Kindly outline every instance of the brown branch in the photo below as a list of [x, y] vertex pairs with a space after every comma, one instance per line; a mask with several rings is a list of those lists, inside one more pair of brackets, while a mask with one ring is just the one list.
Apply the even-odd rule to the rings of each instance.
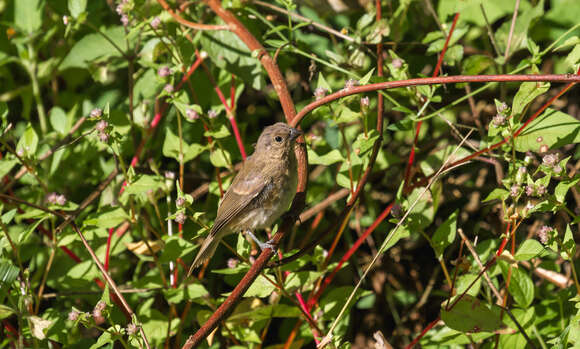
[[548, 74], [528, 75], [524, 74], [516, 75], [511, 75], [505, 74], [503, 75], [464, 75], [424, 78], [418, 78], [396, 81], [390, 81], [359, 86], [348, 89], [344, 89], [326, 96], [307, 105], [300, 111], [292, 121], [291, 126], [295, 126], [300, 123], [305, 116], [316, 108], [338, 99], [351, 95], [387, 89], [398, 88], [421, 85], [432, 85], [443, 84], [485, 82], [542, 82], [546, 81], [553, 82], [571, 82], [575, 83], [580, 82], [580, 76], [573, 74]]
[[[262, 45], [234, 15], [221, 7], [220, 0], [203, 0], [227, 25], [229, 29], [241, 39], [251, 51], [259, 51], [257, 56], [267, 72], [278, 95], [287, 122], [291, 124], [296, 116], [296, 111], [285, 81], [278, 67]], [[200, 329], [186, 341], [183, 348], [191, 348], [197, 345], [206, 337], [230, 314], [241, 299], [243, 295], [264, 268], [274, 253], [273, 249], [265, 248], [250, 269], [227, 298]], [[296, 149], [296, 154], [298, 165], [298, 182], [297, 193], [290, 209], [290, 214], [286, 215], [281, 225], [281, 229], [273, 236], [273, 244], [277, 246], [284, 235], [291, 230], [294, 224], [294, 219], [304, 207], [306, 194], [305, 193], [307, 182], [307, 158], [305, 146], [303, 142], [303, 136], [301, 136], [299, 145]]]
[[510, 27], [507, 44], [506, 46], [506, 50], [504, 54], [504, 61], [507, 61], [508, 57], [514, 30], [518, 12], [520, 1], [521, 0], [516, 0], [514, 11]]
[[179, 23], [190, 28], [198, 30], [228, 30], [228, 26], [224, 25], [216, 25], [202, 24], [189, 21], [185, 19], [179, 15], [169, 6], [165, 0], [157, 0], [160, 5]]
[[296, 114], [294, 105], [289, 92], [284, 78], [278, 67], [272, 58], [261, 44], [239, 20], [230, 12], [221, 7], [221, 2], [217, 0], [203, 0], [223, 21], [227, 23], [229, 29], [241, 39], [251, 51], [257, 51], [257, 56], [267, 72], [280, 99], [280, 102], [286, 118], [288, 122], [292, 121]]
[[[457, 231], [463, 241], [481, 270], [484, 270], [484, 267], [482, 262], [471, 243], [466, 237], [461, 228], [460, 227]], [[488, 285], [498, 300], [499, 302], [502, 298], [501, 295], [491, 280], [487, 272], [483, 271], [483, 275]]]
[[[103, 265], [98, 258], [88, 243], [81, 231], [79, 230], [74, 221], [71, 221], [71, 226], [75, 232], [79, 235], [87, 251], [88, 251], [96, 265], [111, 288], [121, 303], [126, 313], [130, 315], [131, 318], [136, 318], [136, 314], [132, 310], [124, 298], [122, 294], [113, 280], [105, 269]], [[146, 347], [150, 348], [148, 341], [142, 326], [139, 324], [135, 324], [139, 327], [141, 335]]]
[[331, 194], [325, 199], [309, 209], [300, 214], [299, 219], [301, 222], [305, 222], [314, 216], [321, 211], [325, 210], [329, 206], [335, 202], [347, 196], [350, 192], [350, 190], [346, 188], [343, 188]]

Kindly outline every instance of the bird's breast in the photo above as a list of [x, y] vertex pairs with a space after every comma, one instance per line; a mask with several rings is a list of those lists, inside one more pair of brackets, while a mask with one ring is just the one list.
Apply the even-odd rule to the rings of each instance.
[[296, 193], [297, 181], [296, 169], [291, 166], [287, 166], [279, 171], [277, 175], [273, 175], [260, 193], [253, 201], [237, 225], [238, 230], [251, 229], [260, 229], [270, 227], [289, 207]]

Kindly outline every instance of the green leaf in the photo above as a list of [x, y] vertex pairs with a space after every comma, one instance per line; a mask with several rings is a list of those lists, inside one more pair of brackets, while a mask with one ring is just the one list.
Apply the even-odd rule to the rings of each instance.
[[225, 124], [221, 124], [218, 129], [210, 130], [208, 130], [204, 132], [204, 136], [208, 137], [212, 137], [218, 139], [229, 137], [231, 134], [229, 130]]
[[523, 11], [518, 15], [517, 20], [513, 29], [513, 32], [510, 33], [512, 24], [511, 21], [504, 21], [500, 28], [496, 31], [495, 36], [496, 41], [499, 48], [500, 52], [505, 52], [509, 38], [511, 37], [511, 45], [509, 54], [511, 54], [522, 48], [525, 48], [529, 28], [536, 20], [544, 14], [544, 1], [542, 0], [537, 2], [535, 6]]
[[[325, 317], [332, 318], [336, 317], [344, 305], [347, 298], [352, 292], [355, 288], [351, 286], [343, 286], [341, 287], [337, 287], [329, 291], [329, 292], [322, 296], [319, 303]], [[349, 309], [363, 296], [370, 294], [370, 292], [360, 289], [359, 288], [353, 298], [353, 301], [349, 305]]]
[[579, 37], [574, 35], [565, 40], [564, 43], [561, 44], [554, 48], [554, 51], [559, 51], [565, 48], [571, 47], [575, 47], [578, 44], [580, 44], [580, 39]]
[[10, 223], [17, 212], [17, 209], [15, 208], [5, 213], [0, 217], [0, 221], [4, 224], [7, 225]]
[[113, 207], [109, 207], [107, 208], [101, 209], [99, 214], [93, 214], [87, 219], [83, 222], [84, 226], [96, 226], [100, 228], [110, 228], [115, 227], [129, 218], [126, 212], [120, 207], [115, 208]]
[[509, 197], [510, 193], [510, 192], [504, 189], [500, 188], [496, 188], [482, 201], [485, 202], [497, 199], [504, 200], [505, 200]]
[[166, 136], [163, 145], [162, 152], [165, 157], [173, 158], [178, 161], [180, 160], [180, 150], [183, 154], [183, 162], [185, 163], [195, 158], [200, 154], [207, 149], [206, 147], [196, 143], [190, 145], [183, 141], [172, 132], [170, 128], [166, 128]]
[[319, 155], [310, 148], [308, 148], [308, 158], [309, 164], [316, 165], [321, 165], [328, 166], [335, 163], [346, 161], [342, 155], [338, 149], [334, 149], [327, 153], [323, 155]]
[[196, 246], [190, 242], [187, 241], [177, 235], [167, 237], [162, 253], [159, 257], [159, 263], [168, 263], [174, 261], [178, 258], [182, 258], [188, 254], [195, 250]]
[[29, 34], [34, 32], [41, 28], [44, 8], [45, 3], [44, 0], [19, 0], [14, 2], [14, 21], [17, 27]]
[[[255, 297], [262, 298], [270, 296], [276, 288], [271, 282], [266, 279], [263, 275], [259, 275], [258, 277], [247, 290], [243, 297]], [[272, 275], [268, 275], [269, 278], [274, 279]]]
[[458, 210], [455, 210], [449, 217], [445, 222], [438, 227], [436, 231], [431, 240], [431, 243], [434, 250], [437, 258], [441, 259], [443, 255], [445, 248], [451, 244], [452, 244], [455, 239], [456, 235], [457, 223]]
[[463, 75], [475, 75], [479, 74], [483, 72], [493, 65], [493, 60], [491, 57], [483, 55], [473, 55], [464, 59], [462, 63]]
[[38, 144], [38, 137], [33, 127], [29, 124], [21, 137], [16, 147], [16, 152], [22, 152], [22, 156], [29, 157], [33, 157], [36, 152]]
[[548, 109], [534, 120], [528, 126], [514, 141], [516, 150], [522, 152], [530, 151], [539, 152], [540, 146], [547, 145], [550, 149], [557, 148], [567, 144], [580, 142], [580, 122], [568, 114], [548, 108]]
[[210, 153], [210, 160], [213, 166], [218, 167], [228, 167], [231, 163], [231, 156], [230, 154], [227, 150], [219, 148], [214, 150]]
[[358, 135], [355, 141], [352, 145], [352, 147], [359, 157], [363, 156], [372, 149], [375, 142], [379, 137], [379, 136], [376, 130], [370, 130], [366, 136], [362, 133]]
[[121, 57], [122, 53], [103, 36], [107, 36], [118, 47], [122, 50], [126, 50], [125, 32], [123, 26], [115, 26], [104, 29], [102, 34], [94, 33], [86, 35], [73, 46], [59, 67], [60, 71], [70, 68], [88, 68], [93, 61], [110, 57]]
[[546, 82], [523, 82], [520, 86], [514, 98], [512, 106], [512, 114], [517, 117], [522, 113], [526, 106], [534, 100], [538, 96], [546, 92], [550, 88], [550, 83]]
[[308, 290], [312, 285], [323, 273], [315, 271], [298, 271], [296, 272], [292, 272], [287, 275], [285, 282], [285, 288], [288, 292], [292, 292], [298, 289], [304, 290]]
[[66, 274], [69, 277], [73, 279], [92, 280], [96, 277], [100, 277], [100, 273], [92, 260], [87, 260], [74, 265], [70, 268]]
[[317, 88], [321, 87], [322, 88], [326, 89], [328, 93], [332, 92], [332, 90], [330, 86], [324, 77], [325, 76], [321, 73], [319, 73], [318, 76]]
[[576, 178], [567, 178], [559, 182], [557, 186], [555, 187], [554, 194], [557, 201], [561, 203], [564, 203], [565, 197], [568, 192], [570, 188], [574, 187], [580, 180], [580, 177]]
[[68, 0], [68, 9], [74, 19], [78, 18], [78, 16], [86, 10], [87, 2], [87, 0]]
[[573, 234], [571, 230], [569, 225], [567, 223], [565, 233], [562, 244], [562, 250], [561, 254], [562, 258], [567, 259], [565, 260], [573, 261], [574, 259], [576, 248], [576, 244], [574, 240]]
[[475, 297], [479, 294], [481, 286], [482, 278], [475, 274], [468, 273], [460, 276], [457, 278], [456, 287], [456, 294], [462, 294], [465, 292], [469, 295]]
[[17, 277], [20, 269], [8, 261], [2, 261], [0, 264], [0, 289], [4, 289], [6, 287], [10, 287], [10, 284], [15, 281]]
[[4, 157], [5, 158], [0, 159], [0, 178], [2, 178], [11, 171], [14, 166], [19, 162], [17, 159]]
[[576, 67], [575, 66], [580, 60], [580, 44], [579, 44], [574, 47], [574, 48], [565, 59], [565, 62], [572, 67]]
[[148, 175], [140, 175], [134, 182], [128, 185], [125, 189], [124, 194], [130, 195], [131, 194], [139, 194], [144, 193], [150, 190], [154, 191], [162, 187], [164, 183], [164, 179], [160, 176]]
[[[444, 310], [448, 302], [446, 301], [442, 302], [441, 318], [448, 327], [461, 332], [491, 332], [500, 328], [501, 324], [500, 308], [494, 305], [487, 303], [469, 295], [464, 295], [450, 310]], [[454, 303], [452, 298], [450, 305]]]
[[[533, 300], [534, 296], [534, 286], [532, 280], [526, 272], [520, 268], [511, 268], [512, 272], [509, 286], [508, 287], [508, 291], [518, 305], [523, 308], [526, 308], [530, 306]], [[500, 262], [499, 264], [501, 268], [504, 279], [507, 280], [508, 271], [509, 269], [508, 264], [504, 262]]]
[[67, 117], [65, 112], [62, 108], [58, 107], [55, 107], [51, 109], [50, 114], [49, 116], [51, 125], [55, 131], [56, 131], [62, 135], [66, 134], [67, 130]]
[[374, 68], [373, 68], [359, 80], [359, 84], [362, 85], [366, 85], [369, 81], [373, 75], [374, 72]]
[[514, 256], [515, 259], [519, 261], [528, 260], [532, 258], [542, 257], [547, 250], [536, 240], [532, 239], [528, 239], [523, 242]]
[[382, 253], [386, 252], [389, 249], [397, 243], [400, 239], [405, 238], [410, 236], [410, 234], [409, 230], [402, 226], [398, 227], [400, 228], [394, 228], [397, 230], [389, 232], [389, 237], [391, 233], [392, 234], [393, 234], [391, 238], [387, 241], [388, 236], [384, 240], [379, 252]]
[[[8, 306], [3, 304], [0, 304], [0, 320], [10, 317], [11, 315], [16, 313], [17, 312]], [[0, 267], [1, 269], [1, 265]]]
[[357, 120], [361, 118], [362, 116], [360, 112], [356, 112], [345, 106], [343, 106], [340, 111], [338, 116], [335, 120], [336, 123], [350, 123]]
[[262, 90], [266, 84], [262, 72], [262, 67], [259, 61], [242, 41], [233, 33], [227, 30], [219, 31], [205, 31], [201, 33], [199, 42], [203, 48], [208, 54], [208, 56], [217, 67], [225, 70], [238, 76], [241, 80], [250, 84], [255, 90]]
[[173, 304], [178, 304], [189, 300], [198, 299], [209, 294], [209, 293], [204, 286], [198, 283], [193, 283], [186, 286], [183, 282], [179, 288], [173, 288], [165, 289], [162, 291], [168, 303]]

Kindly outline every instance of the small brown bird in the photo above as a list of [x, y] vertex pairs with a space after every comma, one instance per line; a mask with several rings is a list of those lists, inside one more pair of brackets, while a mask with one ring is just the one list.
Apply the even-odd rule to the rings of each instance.
[[241, 169], [226, 192], [219, 206], [216, 219], [208, 237], [204, 240], [188, 274], [195, 268], [213, 255], [220, 241], [225, 235], [242, 231], [246, 231], [258, 244], [262, 248], [273, 248], [269, 242], [262, 243], [253, 235], [252, 230], [268, 227], [288, 209], [296, 193], [297, 183], [297, 164], [294, 149], [296, 139], [303, 132], [284, 123], [277, 123], [265, 128], [259, 138], [254, 152], [244, 163]]

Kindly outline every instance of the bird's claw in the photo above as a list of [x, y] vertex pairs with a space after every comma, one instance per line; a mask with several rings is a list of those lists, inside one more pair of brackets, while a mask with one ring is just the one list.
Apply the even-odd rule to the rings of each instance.
[[274, 250], [276, 249], [276, 244], [275, 244], [273, 239], [271, 239], [266, 242], [261, 242], [250, 230], [246, 231], [250, 237], [254, 240], [261, 250], [263, 250], [267, 248]]

